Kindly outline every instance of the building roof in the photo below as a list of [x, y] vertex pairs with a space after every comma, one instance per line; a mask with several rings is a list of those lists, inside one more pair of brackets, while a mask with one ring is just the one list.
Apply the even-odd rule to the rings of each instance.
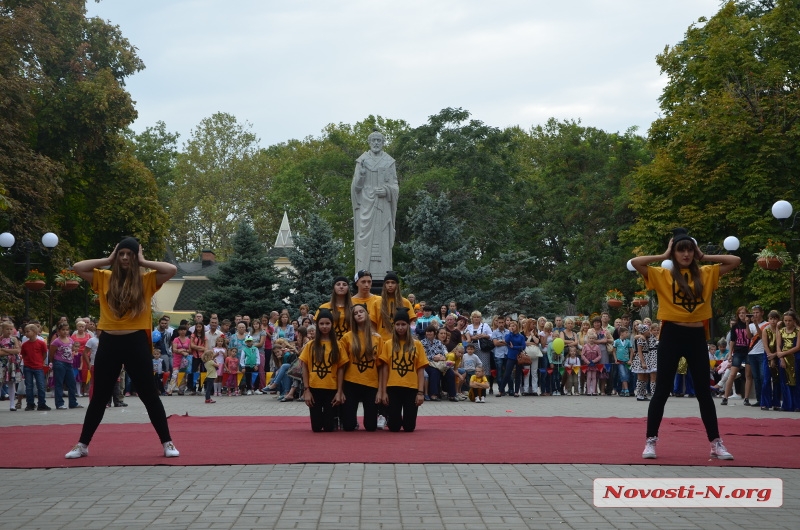
[[288, 216], [285, 211], [283, 217], [280, 227], [274, 246], [275, 249], [284, 248], [289, 248], [294, 246], [291, 230], [289, 224]]
[[184, 282], [178, 297], [173, 307], [173, 311], [194, 311], [198, 309], [197, 300], [213, 287], [211, 280], [192, 280]]

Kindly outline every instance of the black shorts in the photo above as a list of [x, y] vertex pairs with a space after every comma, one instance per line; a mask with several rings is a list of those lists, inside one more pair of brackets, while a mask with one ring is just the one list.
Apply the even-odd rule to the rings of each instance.
[[748, 357], [748, 353], [745, 349], [745, 351], [734, 351], [732, 355], [731, 362], [731, 367], [735, 367], [738, 369], [742, 369], [743, 365], [745, 365]]

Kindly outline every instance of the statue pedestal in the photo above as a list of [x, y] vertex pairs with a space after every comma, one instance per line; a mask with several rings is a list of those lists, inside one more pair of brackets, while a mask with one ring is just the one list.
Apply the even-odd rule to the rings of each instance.
[[371, 293], [379, 296], [382, 294], [383, 280], [383, 279], [378, 280], [374, 279], [373, 278], [372, 286], [370, 291]]

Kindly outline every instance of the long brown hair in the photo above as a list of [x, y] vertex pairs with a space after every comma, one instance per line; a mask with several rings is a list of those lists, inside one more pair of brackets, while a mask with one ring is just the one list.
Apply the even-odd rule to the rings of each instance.
[[[416, 357], [416, 348], [414, 343], [415, 339], [409, 325], [402, 351], [405, 354], [409, 354], [408, 359], [413, 362]], [[401, 352], [400, 343], [402, 339], [397, 334], [396, 328], [393, 325], [392, 330], [392, 351], [393, 357], [396, 353]]]
[[[700, 271], [696, 256], [698, 251], [696, 244], [691, 239], [685, 239], [677, 242], [671, 251], [670, 257], [674, 265], [671, 271], [672, 277], [686, 299], [693, 301], [698, 301], [702, 299], [703, 285]], [[694, 292], [690, 289], [688, 282], [677, 265], [677, 260], [674, 253], [679, 250], [683, 251], [691, 248], [694, 252], [694, 258], [689, 267], [689, 271], [693, 280], [694, 286]]]
[[135, 318], [145, 310], [145, 303], [142, 277], [137, 254], [132, 253], [128, 269], [121, 268], [119, 259], [114, 259], [111, 268], [111, 274], [108, 291], [106, 297], [109, 308], [115, 318], [120, 319], [126, 317]]
[[402, 294], [401, 293], [399, 282], [397, 284], [393, 297], [394, 307], [390, 307], [390, 296], [387, 291], [386, 284], [383, 285], [381, 296], [381, 318], [384, 329], [390, 329], [393, 324], [393, 312], [400, 307], [404, 307]]
[[[322, 340], [322, 334], [318, 327], [314, 339], [311, 344], [313, 359], [316, 364], [321, 365], [325, 363], [325, 349]], [[337, 364], [339, 360], [339, 353], [338, 344], [332, 322], [332, 326], [330, 331], [325, 339], [329, 341], [331, 345], [330, 362], [331, 366]], [[320, 315], [319, 320], [323, 318], [327, 318], [329, 317]]]
[[[352, 301], [348, 291], [344, 296], [345, 302], [343, 310], [345, 314], [345, 322], [348, 330], [353, 329], [352, 314]], [[337, 294], [335, 288], [335, 281], [330, 300], [330, 310], [333, 316], [333, 321], [334, 327], [339, 321], [339, 311], [337, 301]]]
[[[365, 322], [360, 329], [353, 315], [352, 320], [352, 326], [351, 331], [352, 337], [351, 350], [350, 355], [351, 359], [361, 359], [362, 346], [358, 331], [363, 331], [365, 338], [363, 346], [363, 358], [368, 361], [372, 361], [374, 358], [373, 335], [372, 324], [367, 311]], [[356, 304], [353, 308], [360, 306], [366, 310], [366, 307], [361, 304]]]

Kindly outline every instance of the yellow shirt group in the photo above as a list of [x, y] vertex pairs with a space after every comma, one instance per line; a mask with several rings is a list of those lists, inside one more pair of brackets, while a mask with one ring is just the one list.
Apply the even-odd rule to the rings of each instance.
[[366, 337], [363, 332], [359, 332], [359, 342], [361, 346], [361, 351], [356, 354], [352, 352], [353, 337], [354, 333], [348, 330], [339, 341], [339, 350], [347, 352], [349, 359], [349, 363], [346, 369], [344, 379], [350, 382], [374, 388], [379, 388], [378, 371], [378, 358], [382, 341], [380, 335], [373, 333], [372, 340], [372, 358], [368, 361], [364, 347]]

